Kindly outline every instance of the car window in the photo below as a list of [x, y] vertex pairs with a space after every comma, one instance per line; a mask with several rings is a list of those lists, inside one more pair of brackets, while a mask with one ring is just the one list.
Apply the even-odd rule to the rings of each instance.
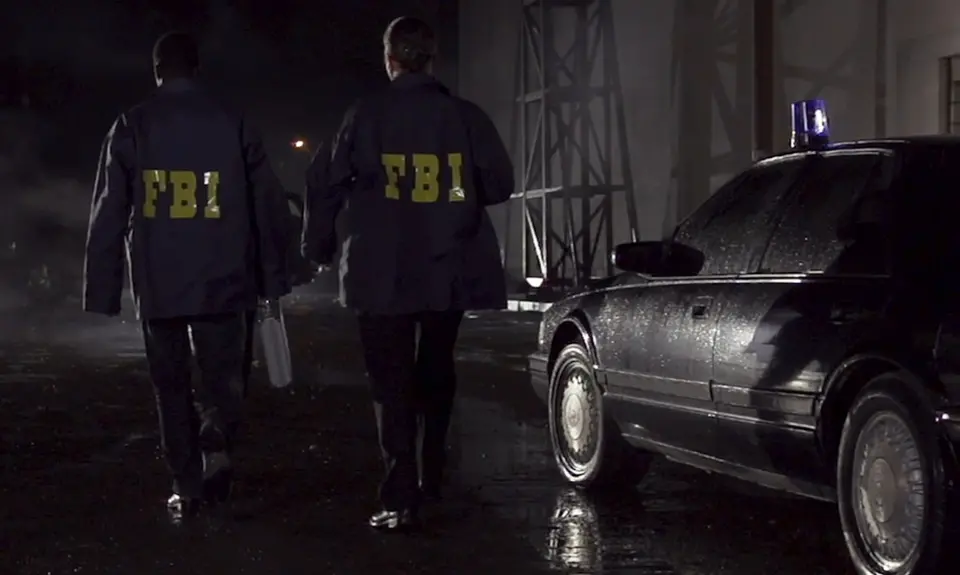
[[945, 145], [936, 147], [915, 147], [904, 152], [902, 187], [903, 193], [895, 208], [900, 228], [897, 243], [899, 269], [910, 275], [936, 277], [937, 282], [956, 286], [960, 280], [954, 271], [960, 263], [960, 227], [957, 223], [957, 215], [960, 211], [960, 145]]
[[891, 187], [896, 165], [895, 157], [877, 152], [865, 153], [847, 153], [822, 157], [814, 160], [797, 183], [768, 245], [758, 271], [765, 273], [883, 274], [889, 272], [890, 256]]
[[722, 187], [689, 218], [678, 227], [674, 240], [697, 249], [704, 253], [705, 263], [699, 275], [724, 275], [748, 272], [752, 258], [758, 254], [769, 236], [772, 226], [772, 218], [780, 201], [803, 162], [801, 157], [757, 166], [738, 176]]

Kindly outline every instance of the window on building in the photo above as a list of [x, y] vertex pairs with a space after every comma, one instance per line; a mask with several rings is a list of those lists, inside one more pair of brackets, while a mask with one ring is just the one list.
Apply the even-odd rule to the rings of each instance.
[[941, 132], [948, 134], [960, 134], [960, 54], [941, 58]]

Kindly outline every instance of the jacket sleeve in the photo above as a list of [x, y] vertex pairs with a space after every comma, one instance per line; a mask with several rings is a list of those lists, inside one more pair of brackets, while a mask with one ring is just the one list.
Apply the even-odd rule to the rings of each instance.
[[322, 147], [317, 151], [307, 172], [302, 247], [303, 256], [308, 260], [320, 265], [331, 265], [337, 249], [336, 220], [356, 179], [356, 170], [353, 162], [354, 122], [357, 108], [356, 104], [347, 111], [329, 152]]
[[108, 315], [120, 314], [124, 278], [124, 246], [132, 215], [132, 181], [136, 164], [136, 151], [134, 137], [125, 115], [120, 115], [106, 136], [101, 149], [98, 169], [93, 192], [85, 250], [82, 305], [85, 311]]
[[514, 191], [514, 169], [513, 164], [498, 131], [489, 116], [475, 104], [464, 101], [476, 181], [480, 187], [479, 196], [481, 205], [490, 206], [506, 202]]
[[243, 120], [242, 133], [242, 144], [248, 187], [252, 205], [253, 226], [256, 242], [258, 295], [265, 298], [278, 298], [291, 292], [288, 255], [293, 239], [289, 212], [283, 188], [272, 169], [260, 136], [247, 122]]

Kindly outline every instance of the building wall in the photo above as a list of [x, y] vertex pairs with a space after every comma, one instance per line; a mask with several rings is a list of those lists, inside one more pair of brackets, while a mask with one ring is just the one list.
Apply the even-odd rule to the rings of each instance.
[[[641, 238], [660, 238], [731, 175], [749, 164], [754, 156], [753, 124], [752, 0], [610, 0], [615, 17], [616, 55], [624, 104], [626, 150], [614, 150], [614, 155], [626, 157], [630, 170]], [[908, 134], [936, 131], [938, 124], [938, 72], [936, 57], [960, 48], [960, 34], [951, 33], [950, 16], [960, 8], [947, 0], [778, 0], [777, 71], [774, 82], [777, 146], [782, 149], [789, 143], [789, 101], [818, 96], [828, 100], [834, 140], [863, 138], [897, 132]], [[519, 0], [460, 0], [459, 92], [482, 106], [491, 115], [508, 144], [516, 145], [516, 69], [521, 12]], [[493, 213], [512, 273], [519, 275], [520, 216], [517, 202], [512, 209], [500, 208]], [[629, 240], [625, 202], [618, 198], [615, 211], [615, 241]], [[880, 11], [886, 10], [888, 26], [884, 32]], [[560, 216], [555, 216], [553, 227], [561, 230]]]
[[905, 0], [891, 0], [890, 19], [892, 26], [892, 37], [890, 49], [892, 64], [892, 97], [895, 102], [891, 116], [892, 127], [898, 134], [909, 135], [932, 133], [940, 130], [940, 102], [941, 79], [938, 65], [940, 58], [960, 54], [960, 4], [947, 0], [922, 0], [912, 3]]

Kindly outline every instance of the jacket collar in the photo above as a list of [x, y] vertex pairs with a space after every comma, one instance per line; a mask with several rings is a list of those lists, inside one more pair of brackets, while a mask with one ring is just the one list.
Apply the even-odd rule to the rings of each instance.
[[161, 91], [170, 92], [182, 92], [196, 89], [199, 86], [196, 80], [188, 78], [172, 78], [174, 79], [165, 80], [162, 85], [157, 88]]
[[419, 88], [421, 87], [433, 89], [449, 94], [448, 88], [432, 75], [423, 73], [404, 73], [393, 80], [390, 88], [401, 89]]

